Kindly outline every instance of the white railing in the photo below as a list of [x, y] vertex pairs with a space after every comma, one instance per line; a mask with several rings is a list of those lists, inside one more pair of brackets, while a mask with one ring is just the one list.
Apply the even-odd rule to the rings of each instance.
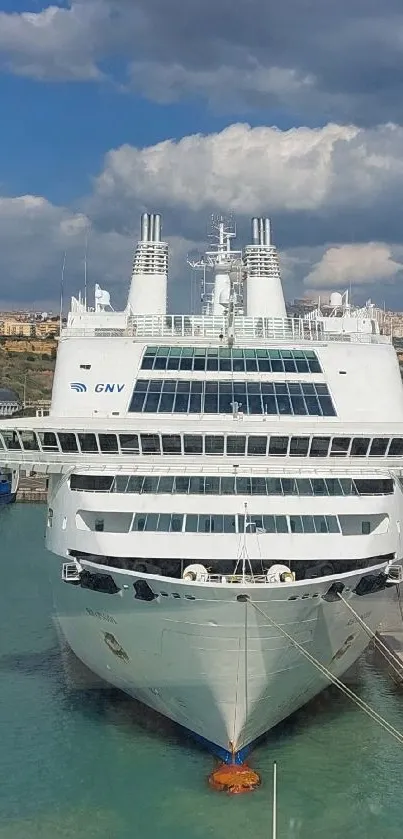
[[[174, 315], [135, 315], [128, 317], [125, 328], [119, 329], [103, 329], [97, 326], [90, 329], [67, 327], [62, 332], [62, 337], [131, 337], [140, 339], [159, 338], [181, 339], [190, 338], [194, 341], [204, 341], [208, 339], [225, 339], [228, 324], [225, 317]], [[236, 316], [234, 325], [235, 341], [252, 342], [269, 340], [280, 341], [336, 341], [354, 343], [391, 343], [390, 336], [361, 332], [325, 332], [321, 321], [310, 321], [303, 318], [264, 318]]]

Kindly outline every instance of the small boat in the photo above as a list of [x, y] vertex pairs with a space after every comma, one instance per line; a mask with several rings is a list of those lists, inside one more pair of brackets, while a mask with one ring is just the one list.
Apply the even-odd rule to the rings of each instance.
[[19, 478], [18, 470], [6, 471], [0, 470], [0, 507], [11, 503], [15, 502], [17, 493], [18, 483], [18, 476]]

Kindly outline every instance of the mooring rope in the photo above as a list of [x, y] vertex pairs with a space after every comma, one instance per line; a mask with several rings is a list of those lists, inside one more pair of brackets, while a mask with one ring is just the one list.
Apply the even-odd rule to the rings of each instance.
[[248, 598], [248, 602], [272, 625], [284, 635], [301, 653], [314, 666], [332, 683], [338, 687], [341, 692], [345, 695], [365, 713], [376, 722], [403, 746], [403, 734], [400, 732], [363, 700], [342, 682], [324, 665], [313, 656], [294, 638], [279, 624], [259, 607], [252, 599]]
[[[401, 681], [403, 675], [403, 667], [402, 663], [392, 649], [391, 651], [382, 640], [365, 622], [361, 617], [354, 609], [349, 602], [345, 599], [341, 593], [337, 593], [339, 598], [353, 615], [359, 624], [368, 635], [374, 642], [375, 645], [379, 650], [382, 656], [387, 660], [388, 664], [395, 672]], [[397, 666], [393, 663], [396, 662]]]

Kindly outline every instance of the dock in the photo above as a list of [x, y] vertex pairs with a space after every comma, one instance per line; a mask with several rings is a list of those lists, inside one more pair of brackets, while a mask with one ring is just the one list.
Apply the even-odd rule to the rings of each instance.
[[[396, 658], [400, 664], [402, 669], [401, 679], [403, 683], [403, 584], [393, 588], [385, 616], [378, 629], [376, 635], [385, 645], [391, 656], [395, 656], [394, 666], [398, 666]], [[386, 649], [385, 656], [387, 656]]]
[[17, 493], [16, 501], [22, 503], [46, 503], [47, 499], [47, 479], [43, 476], [32, 476], [30, 477], [21, 477]]

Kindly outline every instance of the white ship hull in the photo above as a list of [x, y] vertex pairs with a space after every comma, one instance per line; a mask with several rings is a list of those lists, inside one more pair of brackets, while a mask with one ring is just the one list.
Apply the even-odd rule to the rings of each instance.
[[[341, 601], [327, 602], [323, 598], [334, 580], [327, 578], [283, 586], [235, 585], [199, 586], [162, 578], [148, 578], [153, 591], [160, 595], [150, 603], [135, 599], [133, 595], [133, 575], [114, 571], [113, 576], [121, 590], [118, 594], [110, 595], [63, 583], [60, 577], [60, 566], [53, 555], [51, 562], [54, 574], [56, 606], [62, 632], [77, 657], [98, 676], [204, 739], [221, 756], [228, 760], [234, 753], [239, 760], [254, 741], [321, 691], [330, 682], [249, 602], [238, 602], [236, 596], [246, 593], [271, 618], [280, 625], [313, 656], [339, 677], [354, 663], [368, 645], [370, 639]], [[388, 589], [359, 597], [348, 591], [345, 596], [374, 631], [381, 620], [389, 593]], [[361, 571], [342, 577], [347, 589], [354, 589], [365, 573]]]

